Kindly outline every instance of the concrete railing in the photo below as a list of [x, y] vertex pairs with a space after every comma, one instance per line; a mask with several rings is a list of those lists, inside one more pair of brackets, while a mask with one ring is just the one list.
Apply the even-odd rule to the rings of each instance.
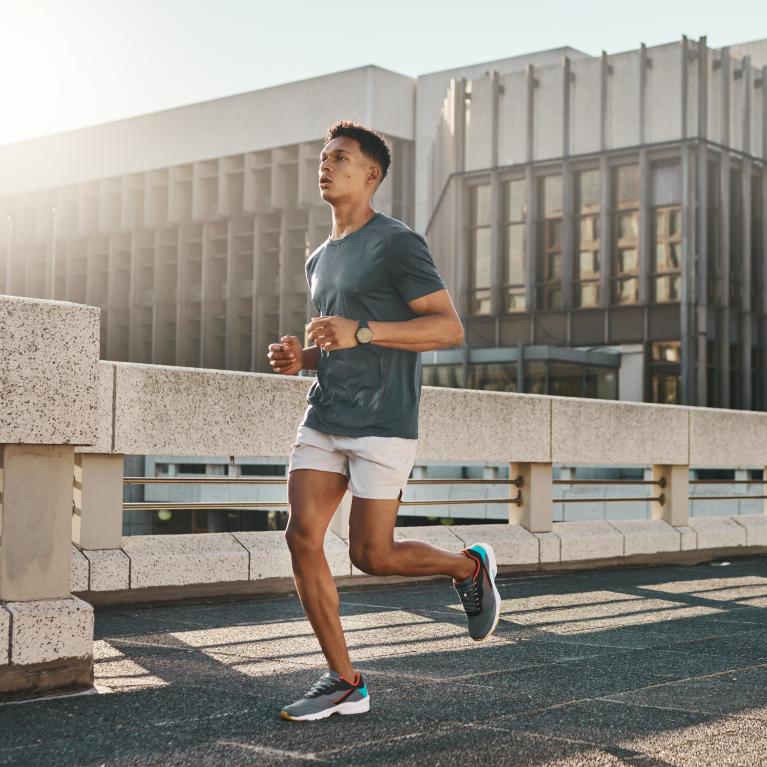
[[[311, 380], [270, 375], [98, 361], [99, 309], [67, 303], [0, 297], [4, 364], [1, 376], [0, 448], [3, 460], [0, 570], [0, 695], [87, 686], [92, 678], [92, 604], [291, 588], [290, 558], [281, 532], [213, 533], [202, 535], [122, 536], [124, 455], [256, 456], [286, 458], [304, 407]], [[767, 460], [767, 414], [759, 413], [424, 387], [417, 462], [510, 463], [511, 477], [521, 477], [522, 505], [510, 504], [508, 524], [396, 529], [396, 538], [416, 537], [456, 550], [476, 540], [490, 540], [504, 568], [544, 569], [644, 561], [699, 561], [722, 553], [767, 551], [767, 515], [689, 518], [689, 468], [763, 468]], [[650, 520], [553, 523], [552, 465], [649, 466], [658, 484]], [[341, 579], [368, 578], [350, 564], [347, 550], [349, 501], [348, 493], [329, 529], [325, 548], [332, 572]]]

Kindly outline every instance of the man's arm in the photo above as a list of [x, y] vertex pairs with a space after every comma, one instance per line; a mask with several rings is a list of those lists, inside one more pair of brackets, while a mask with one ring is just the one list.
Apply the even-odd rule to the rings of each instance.
[[372, 321], [368, 323], [373, 335], [372, 343], [387, 348], [403, 349], [411, 351], [426, 351], [457, 346], [464, 342], [464, 329], [447, 290], [440, 290], [407, 303], [412, 311], [419, 316], [411, 320], [399, 322], [378, 322]]
[[[382, 322], [372, 321], [368, 323], [373, 335], [372, 344], [384, 347], [412, 351], [426, 351], [457, 346], [464, 341], [464, 329], [447, 290], [442, 289], [408, 302], [409, 307], [419, 317], [401, 322]], [[307, 337], [321, 347], [329, 351], [352, 348], [358, 344], [356, 337], [358, 319], [334, 316], [311, 318]]]

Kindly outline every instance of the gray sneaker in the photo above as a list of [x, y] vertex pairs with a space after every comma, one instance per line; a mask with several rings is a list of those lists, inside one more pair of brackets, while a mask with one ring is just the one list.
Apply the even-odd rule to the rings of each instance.
[[461, 552], [477, 563], [474, 575], [459, 583], [453, 578], [453, 585], [461, 600], [467, 616], [469, 635], [476, 641], [483, 641], [495, 631], [500, 615], [501, 598], [495, 584], [497, 571], [496, 560], [493, 548], [487, 543], [476, 543]]
[[356, 673], [353, 684], [331, 670], [324, 674], [301, 699], [283, 708], [280, 712], [280, 718], [293, 721], [305, 721], [323, 719], [335, 713], [346, 715], [363, 713], [369, 710], [370, 700], [365, 683], [360, 674]]

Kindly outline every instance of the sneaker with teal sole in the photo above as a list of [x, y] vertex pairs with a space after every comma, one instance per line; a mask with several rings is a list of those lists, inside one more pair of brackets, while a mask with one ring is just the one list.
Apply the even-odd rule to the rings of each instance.
[[326, 718], [334, 714], [347, 715], [364, 713], [369, 710], [370, 698], [364, 680], [358, 672], [352, 683], [331, 670], [324, 674], [301, 699], [283, 708], [280, 712], [280, 718], [292, 721], [312, 721]]
[[475, 573], [461, 583], [453, 579], [453, 585], [459, 596], [467, 616], [469, 635], [476, 641], [482, 641], [494, 632], [499, 621], [501, 598], [495, 583], [497, 572], [496, 560], [493, 548], [487, 543], [476, 543], [461, 552], [476, 562]]

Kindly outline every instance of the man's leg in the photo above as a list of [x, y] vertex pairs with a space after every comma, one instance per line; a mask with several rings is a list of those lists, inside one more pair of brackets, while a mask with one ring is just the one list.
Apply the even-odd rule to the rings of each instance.
[[350, 681], [354, 676], [340, 621], [338, 593], [324, 554], [324, 539], [327, 528], [335, 510], [341, 501], [349, 480], [344, 474], [308, 469], [295, 469], [290, 472], [288, 482], [289, 520], [286, 532], [286, 538], [291, 554], [295, 582], [301, 602], [331, 669]]
[[393, 532], [400, 503], [399, 499], [381, 500], [353, 497], [350, 518], [350, 557], [355, 566], [371, 575], [403, 575], [407, 576], [446, 575], [460, 582], [474, 574], [476, 566], [475, 561], [460, 553], [453, 553], [416, 540], [394, 541]]

